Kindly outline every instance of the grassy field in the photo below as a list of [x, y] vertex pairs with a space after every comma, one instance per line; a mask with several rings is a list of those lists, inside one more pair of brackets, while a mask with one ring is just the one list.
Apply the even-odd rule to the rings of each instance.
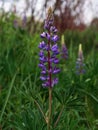
[[[41, 41], [40, 36], [40, 32], [35, 32], [34, 34], [30, 34], [26, 29], [20, 28], [15, 28], [10, 20], [8, 23], [4, 20], [0, 22], [0, 81], [0, 124], [1, 130], [47, 130], [47, 125], [44, 118], [43, 112], [46, 118], [48, 114], [48, 89], [41, 86], [42, 82], [40, 79], [40, 70], [38, 66], [39, 60], [38, 53], [39, 55], [39, 50], [38, 46]], [[60, 56], [60, 61], [59, 66], [62, 71], [58, 74], [59, 82], [53, 89], [52, 94], [52, 114], [51, 129], [54, 130], [98, 130], [98, 50], [97, 46], [98, 42], [98, 31], [91, 29], [87, 29], [83, 32], [75, 31], [65, 31], [64, 35], [65, 37], [65, 42], [68, 49], [68, 59], [62, 59]], [[86, 72], [82, 75], [76, 75], [76, 62], [78, 55], [78, 47], [80, 43], [82, 43], [83, 49], [85, 68]], [[61, 50], [61, 34], [59, 34], [60, 39], [58, 44]]]

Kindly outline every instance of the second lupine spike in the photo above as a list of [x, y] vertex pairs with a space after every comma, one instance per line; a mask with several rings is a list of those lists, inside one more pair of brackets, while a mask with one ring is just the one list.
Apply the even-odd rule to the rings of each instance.
[[84, 74], [85, 72], [85, 70], [84, 65], [85, 67], [83, 54], [82, 48], [82, 44], [79, 44], [79, 48], [78, 57], [76, 63], [76, 73], [79, 74]]
[[64, 35], [62, 35], [61, 40], [61, 57], [64, 59], [68, 59], [68, 50], [65, 44], [64, 37]]

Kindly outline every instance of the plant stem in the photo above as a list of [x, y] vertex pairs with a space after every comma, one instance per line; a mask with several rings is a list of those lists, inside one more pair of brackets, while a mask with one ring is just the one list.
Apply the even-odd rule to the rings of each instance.
[[3, 115], [4, 115], [4, 112], [9, 99], [11, 92], [11, 91], [13, 87], [16, 76], [16, 72], [15, 75], [14, 75], [10, 84], [8, 92], [3, 106], [0, 117], [0, 123], [1, 123]]
[[48, 123], [48, 130], [50, 130], [51, 121], [52, 109], [52, 88], [49, 88], [49, 110]]
[[47, 120], [46, 120], [44, 112], [43, 113], [42, 109], [37, 101], [34, 99], [34, 101], [38, 107], [40, 111], [41, 112], [44, 119], [47, 124]]
[[62, 108], [60, 112], [56, 121], [54, 125], [55, 128], [56, 126], [59, 121], [63, 111], [64, 107], [63, 105]]

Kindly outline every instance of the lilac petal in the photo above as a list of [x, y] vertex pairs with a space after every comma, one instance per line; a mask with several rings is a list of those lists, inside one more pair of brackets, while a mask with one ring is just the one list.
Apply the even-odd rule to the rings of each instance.
[[53, 24], [53, 18], [51, 18], [48, 22], [51, 27]]
[[54, 57], [51, 57], [50, 60], [51, 63], [54, 62]]
[[53, 84], [57, 84], [58, 82], [58, 78], [54, 78], [53, 82], [55, 83]]
[[57, 35], [54, 35], [51, 40], [54, 42], [57, 42], [59, 39]]
[[55, 30], [55, 26], [51, 26], [50, 29], [51, 33], [52, 32]]
[[83, 60], [81, 58], [77, 58], [77, 62], [81, 62]]
[[53, 18], [51, 19], [45, 20], [44, 29], [49, 30], [50, 28], [53, 24]]
[[49, 29], [49, 25], [45, 24], [44, 27], [44, 29]]
[[55, 58], [53, 62], [56, 64], [58, 64], [59, 63], [59, 59], [57, 58]]
[[58, 30], [54, 27], [56, 26], [51, 26], [50, 31], [54, 33], [57, 33]]
[[56, 29], [52, 32], [57, 33], [58, 30]]
[[68, 51], [64, 43], [62, 46], [61, 54], [62, 58], [67, 59], [68, 59]]
[[47, 72], [52, 73], [52, 69], [50, 68], [51, 69]]
[[39, 66], [39, 67], [43, 69], [45, 68], [45, 65], [41, 63], [37, 65]]
[[54, 78], [52, 81], [52, 87], [58, 83], [58, 78]]
[[50, 34], [48, 33], [46, 33], [46, 36], [47, 40], [50, 40]]
[[55, 50], [57, 51], [54, 51], [52, 56], [55, 56], [59, 54], [59, 50]]
[[49, 82], [47, 81], [41, 85], [44, 87], [49, 87]]
[[50, 28], [47, 20], [45, 20], [44, 29], [50, 30], [48, 29]]
[[44, 52], [41, 50], [39, 54], [40, 57], [43, 57], [44, 56]]
[[[55, 57], [57, 56], [55, 55], [54, 55], [50, 58], [50, 62], [55, 63], [53, 64], [58, 64], [59, 63], [59, 59]], [[53, 56], [54, 56], [54, 57], [53, 58]]]
[[80, 58], [80, 54], [78, 58], [77, 57], [76, 66], [76, 73], [79, 74], [84, 74], [85, 73], [85, 69], [84, 68], [85, 64], [83, 62], [83, 57], [81, 56]]
[[56, 67], [55, 66], [52, 73], [55, 74], [59, 73], [60, 71], [60, 69]]
[[78, 70], [77, 69], [76, 74], [80, 75], [81, 74], [85, 74], [86, 72], [86, 70], [84, 69], [80, 69], [82, 70]]
[[47, 44], [45, 48], [43, 48], [47, 51], [50, 51], [50, 48]]
[[43, 56], [43, 57], [38, 58], [41, 59], [39, 60], [43, 62], [47, 62], [47, 58]]
[[42, 85], [43, 87], [47, 87], [46, 83], [43, 83]]
[[59, 49], [58, 48], [57, 44], [56, 44], [52, 46], [51, 50], [54, 52], [55, 52]]
[[46, 79], [46, 77], [44, 76], [40, 76], [40, 79], [43, 81], [47, 80]]
[[46, 33], [44, 31], [40, 36], [42, 37], [40, 38], [45, 38], [46, 37]]
[[18, 21], [16, 20], [14, 20], [14, 24], [13, 22], [15, 28], [19, 27], [18, 26]]
[[41, 49], [44, 49], [46, 45], [47, 44], [43, 41], [41, 42], [40, 43], [38, 47]]
[[44, 70], [42, 70], [41, 74], [46, 74], [46, 71]]

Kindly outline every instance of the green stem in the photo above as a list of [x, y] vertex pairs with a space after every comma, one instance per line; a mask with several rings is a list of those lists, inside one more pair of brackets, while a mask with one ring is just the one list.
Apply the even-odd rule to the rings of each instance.
[[49, 110], [48, 123], [48, 130], [50, 130], [51, 121], [52, 109], [52, 88], [50, 86], [49, 91]]
[[9, 99], [13, 85], [16, 77], [16, 74], [15, 74], [11, 82], [8, 92], [8, 94], [7, 94], [5, 102], [1, 112], [0, 119], [0, 123], [1, 123], [4, 112]]
[[34, 101], [38, 107], [40, 111], [41, 112], [44, 119], [47, 124], [47, 120], [46, 120], [44, 112], [43, 113], [42, 109], [36, 100], [34, 100]]
[[64, 106], [62, 106], [62, 108], [60, 112], [56, 121], [54, 125], [54, 127], [56, 127], [58, 122], [59, 122], [61, 116], [64, 108]]

